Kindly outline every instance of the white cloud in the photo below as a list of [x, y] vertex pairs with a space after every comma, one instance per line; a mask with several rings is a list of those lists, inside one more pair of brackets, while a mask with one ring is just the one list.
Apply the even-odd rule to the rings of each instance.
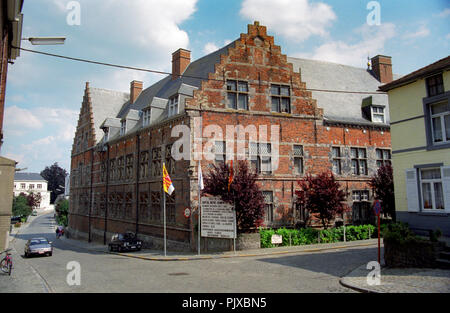
[[25, 133], [30, 130], [34, 130], [42, 128], [43, 124], [41, 120], [30, 110], [21, 108], [14, 105], [10, 107], [6, 107], [4, 117], [4, 123], [5, 133], [9, 133], [12, 135], [21, 135]]
[[313, 53], [301, 53], [295, 54], [293, 56], [309, 58], [360, 67], [366, 67], [367, 55], [372, 56], [383, 53], [385, 42], [395, 36], [395, 25], [391, 23], [384, 23], [379, 26], [370, 26], [366, 24], [354, 31], [362, 39], [355, 43], [349, 43], [342, 41], [330, 41], [316, 48]]
[[241, 15], [252, 20], [258, 20], [276, 33], [296, 42], [300, 42], [305, 40], [314, 35], [323, 36], [329, 35], [327, 29], [331, 26], [332, 22], [337, 18], [331, 6], [324, 3], [312, 3], [308, 0], [281, 0], [277, 1], [269, 0], [244, 0], [240, 12]]
[[211, 42], [208, 43], [204, 46], [203, 51], [205, 55], [209, 54], [219, 49], [219, 47], [215, 44]]
[[414, 32], [410, 32], [406, 33], [403, 37], [405, 39], [412, 39], [426, 37], [430, 34], [430, 30], [427, 28], [425, 24], [423, 24], [419, 26], [418, 30]]
[[441, 12], [437, 15], [442, 18], [446, 18], [446, 17], [450, 16], [450, 8], [447, 8], [445, 9]]

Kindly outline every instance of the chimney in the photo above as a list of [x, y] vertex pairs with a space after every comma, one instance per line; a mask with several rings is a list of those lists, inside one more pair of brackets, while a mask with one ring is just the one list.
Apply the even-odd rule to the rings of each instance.
[[140, 94], [143, 88], [143, 83], [144, 82], [135, 80], [130, 83], [130, 102], [133, 104]]
[[377, 55], [371, 59], [371, 62], [372, 70], [375, 76], [381, 83], [386, 84], [384, 83], [389, 83], [393, 80], [392, 65], [391, 57], [389, 56]]
[[190, 63], [191, 52], [188, 50], [180, 48], [172, 54], [172, 80], [176, 80], [179, 76], [183, 74], [183, 73]]

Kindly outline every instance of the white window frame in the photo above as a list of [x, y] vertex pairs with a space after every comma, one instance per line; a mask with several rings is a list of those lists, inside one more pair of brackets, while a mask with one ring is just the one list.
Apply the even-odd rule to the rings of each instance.
[[265, 212], [264, 217], [264, 221], [266, 225], [272, 223], [273, 223], [274, 217], [274, 196], [273, 191], [262, 191], [265, 205], [264, 212]]
[[178, 105], [179, 101], [179, 95], [176, 95], [176, 96], [169, 98], [168, 111], [168, 117], [174, 116], [174, 115], [178, 114], [178, 109], [179, 109]]
[[[271, 102], [270, 101], [271, 108], [271, 112], [284, 113], [292, 114], [291, 103], [291, 88], [289, 85], [275, 84], [271, 84], [270, 86], [270, 90]], [[273, 106], [273, 100], [278, 100], [277, 109], [273, 110], [272, 104]], [[289, 101], [288, 102], [287, 106], [287, 110], [283, 110], [283, 100]], [[287, 95], [282, 93], [283, 88], [287, 89], [288, 93]], [[276, 93], [272, 93], [274, 89], [278, 89]]]
[[[445, 213], [445, 203], [444, 184], [442, 177], [441, 167], [437, 167], [435, 168], [424, 168], [419, 170], [419, 185], [421, 201], [420, 206], [421, 204], [421, 210], [425, 212], [440, 212]], [[435, 187], [435, 183], [440, 183], [442, 190], [442, 201], [444, 208], [440, 209], [436, 209]], [[430, 188], [431, 200], [431, 208], [425, 208], [423, 184], [429, 184]], [[426, 179], [422, 178], [422, 171], [426, 171], [429, 170], [436, 170], [439, 174], [440, 178], [434, 178]]]
[[121, 121], [120, 135], [125, 135], [126, 131], [126, 120], [125, 120]]
[[294, 173], [295, 175], [299, 175], [304, 174], [304, 160], [303, 162], [304, 154], [304, 150], [303, 145], [294, 145], [293, 148], [293, 153], [294, 169]]
[[[249, 142], [249, 156], [250, 162], [256, 164], [256, 172], [259, 174], [271, 175], [273, 173], [272, 164], [272, 150], [271, 143], [265, 143]], [[267, 147], [267, 152], [263, 153], [262, 150], [263, 145]], [[256, 146], [256, 153], [253, 151]]]
[[[385, 108], [382, 106], [371, 106], [371, 118], [372, 122], [377, 123], [385, 123]], [[381, 117], [382, 119], [382, 121], [375, 121], [374, 116]], [[378, 111], [381, 110], [381, 112]]]
[[143, 127], [145, 127], [149, 125], [150, 125], [151, 111], [151, 109], [147, 109], [143, 110]]
[[[450, 111], [445, 111], [440, 113], [434, 114], [432, 112], [432, 107], [437, 105], [441, 105], [445, 103], [446, 101], [442, 101], [444, 102], [440, 102], [434, 103], [429, 105], [430, 121], [431, 132], [432, 138], [432, 143], [435, 145], [445, 144], [450, 142], [450, 138], [447, 138], [445, 120], [445, 116], [450, 115]], [[442, 141], [435, 141], [435, 134], [433, 126], [433, 119], [435, 118], [439, 118], [440, 120]], [[447, 100], [447, 109], [450, 105]]]
[[[332, 146], [332, 169], [333, 173], [337, 175], [341, 175], [342, 173], [342, 158], [341, 147]], [[338, 168], [336, 171], [335, 166], [335, 161], [338, 166]], [[338, 153], [336, 154], [333, 152], [337, 151]]]
[[[227, 108], [238, 110], [248, 110], [249, 108], [249, 93], [248, 82], [246, 81], [231, 80], [227, 80], [226, 89], [227, 87]], [[244, 106], [246, 107], [240, 107], [239, 99], [245, 99], [245, 103]], [[233, 97], [235, 105], [235, 107], [231, 105], [230, 101], [228, 100], [232, 97]]]

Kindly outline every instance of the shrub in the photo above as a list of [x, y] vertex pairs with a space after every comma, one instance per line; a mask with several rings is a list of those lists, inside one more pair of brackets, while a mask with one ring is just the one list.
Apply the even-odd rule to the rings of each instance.
[[387, 241], [400, 244], [404, 244], [410, 242], [416, 242], [420, 240], [409, 228], [407, 223], [399, 222], [395, 223], [387, 224], [382, 234], [385, 241]]
[[[332, 243], [344, 241], [344, 228], [342, 225], [341, 227], [329, 229], [320, 230], [312, 228], [292, 229], [281, 228], [276, 230], [272, 229], [260, 229], [261, 241], [261, 248], [270, 248], [276, 246], [271, 243], [271, 238], [273, 234], [282, 235], [282, 246], [290, 246], [315, 244], [319, 242], [319, 232], [320, 234], [320, 243]], [[369, 239], [377, 236], [376, 227], [372, 225], [362, 225], [358, 226], [346, 226], [345, 230], [346, 234], [346, 241], [351, 241]], [[370, 230], [370, 238], [369, 235], [369, 228]]]
[[19, 227], [21, 226], [21, 223], [19, 222], [15, 224], [14, 223], [14, 227], [18, 228]]

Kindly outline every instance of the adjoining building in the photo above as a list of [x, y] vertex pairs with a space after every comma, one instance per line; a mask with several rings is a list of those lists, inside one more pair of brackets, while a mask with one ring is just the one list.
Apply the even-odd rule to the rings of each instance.
[[425, 235], [439, 228], [445, 236], [450, 237], [450, 56], [444, 58], [380, 87], [380, 90], [388, 92], [390, 105], [392, 144], [396, 212], [398, 220], [406, 222], [417, 232]]
[[48, 191], [48, 183], [40, 174], [36, 173], [26, 173], [16, 172], [14, 176], [14, 196], [18, 196], [21, 194], [29, 195], [30, 193], [39, 194], [41, 195], [41, 200], [40, 205], [37, 209], [48, 209], [50, 206], [50, 191]]
[[[0, 2], [0, 153], [4, 139], [3, 134], [3, 127], [4, 111], [6, 92], [8, 64], [13, 63], [16, 58], [21, 54], [19, 49], [22, 37], [22, 33], [23, 13], [22, 15], [23, 0], [5, 0]], [[10, 219], [12, 211], [12, 201], [13, 179], [16, 163], [15, 161], [0, 157], [0, 251], [3, 251], [8, 245], [10, 225]]]
[[[326, 62], [287, 57], [267, 34], [266, 28], [256, 22], [248, 27], [248, 32], [221, 49], [192, 62], [188, 50], [180, 49], [172, 54], [172, 73], [144, 90], [141, 81], [131, 81], [129, 93], [99, 89], [86, 84], [72, 151], [71, 168], [69, 230], [71, 236], [106, 242], [114, 232], [135, 231], [146, 241], [154, 246], [161, 245], [163, 236], [162, 187], [161, 170], [164, 161], [173, 182], [176, 192], [167, 197], [167, 234], [171, 248], [196, 249], [195, 220], [184, 218], [184, 208], [196, 209], [198, 203], [197, 180], [197, 157], [201, 158], [204, 176], [212, 163], [224, 162], [230, 154], [236, 161], [237, 145], [225, 139], [228, 125], [231, 129], [233, 140], [244, 145], [244, 154], [249, 163], [259, 174], [258, 181], [266, 201], [265, 225], [275, 227], [301, 220], [304, 212], [294, 204], [298, 179], [307, 173], [316, 174], [328, 170], [333, 172], [349, 195], [348, 204], [353, 210], [344, 217], [347, 222], [368, 222], [372, 216], [371, 202], [374, 196], [367, 182], [380, 165], [390, 161], [391, 156], [388, 96], [377, 89], [380, 84], [393, 81], [391, 57], [377, 55], [372, 60], [372, 69], [359, 68]], [[213, 135], [212, 129], [222, 131], [223, 139], [215, 139], [211, 146], [212, 157], [207, 160], [205, 147]], [[177, 160], [173, 153], [180, 152], [177, 142], [183, 135], [191, 145], [182, 149], [186, 159]], [[267, 139], [257, 138], [267, 130]]]

